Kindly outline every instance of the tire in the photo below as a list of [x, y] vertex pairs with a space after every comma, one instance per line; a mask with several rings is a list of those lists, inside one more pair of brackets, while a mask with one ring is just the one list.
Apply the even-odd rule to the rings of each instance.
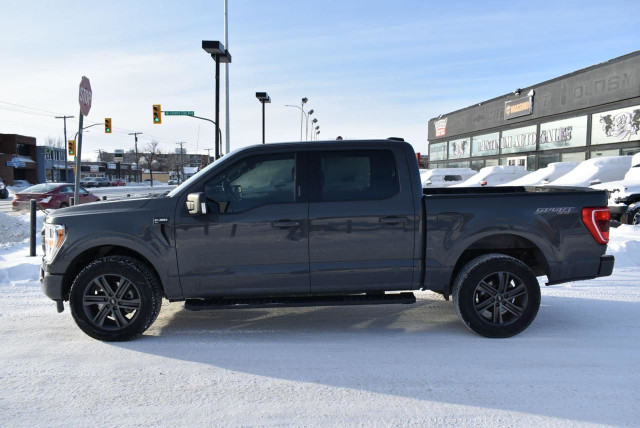
[[69, 206], [68, 203], [64, 202], [61, 203], [59, 208], [65, 208]]
[[149, 328], [159, 314], [162, 302], [162, 290], [159, 281], [150, 269], [143, 263], [133, 258], [122, 256], [108, 256], [96, 260], [85, 267], [76, 277], [72, 285], [69, 298], [71, 313], [78, 327], [92, 338], [104, 341], [126, 341], [136, 338]]
[[640, 207], [634, 207], [636, 208], [628, 209], [627, 211], [624, 215], [622, 221], [622, 223], [632, 225], [636, 225], [640, 224]]
[[3, 189], [1, 190], [0, 191], [0, 199], [7, 199], [9, 195], [9, 193], [7, 189]]
[[533, 322], [539, 309], [541, 297], [539, 284], [534, 273], [526, 264], [512, 257], [500, 254], [487, 254], [471, 260], [461, 271], [456, 278], [453, 289], [453, 300], [458, 316], [466, 326], [479, 335], [491, 338], [505, 338], [513, 336], [523, 331]]

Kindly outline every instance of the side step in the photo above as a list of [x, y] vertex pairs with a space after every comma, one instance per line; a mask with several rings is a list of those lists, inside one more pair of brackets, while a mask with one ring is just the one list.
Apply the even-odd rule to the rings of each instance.
[[402, 304], [412, 304], [416, 302], [416, 296], [411, 292], [404, 292], [400, 293], [386, 294], [381, 293], [373, 294], [310, 296], [292, 297], [288, 296], [263, 298], [226, 298], [204, 299], [187, 299], [184, 306], [186, 310], [195, 311], [208, 310], [231, 309], [268, 308], [291, 307], [331, 306], [352, 305]]

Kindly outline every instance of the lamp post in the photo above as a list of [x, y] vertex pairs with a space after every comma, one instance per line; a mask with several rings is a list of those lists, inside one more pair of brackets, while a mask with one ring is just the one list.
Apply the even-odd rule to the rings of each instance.
[[310, 136], [311, 140], [314, 140], [314, 136], [313, 134], [314, 130], [314, 126], [318, 121], [317, 117], [316, 119], [315, 117], [312, 121], [311, 131]]
[[[300, 110], [303, 117], [306, 117], [306, 113], [300, 106], [292, 105], [284, 105], [287, 107], [291, 107], [296, 108]], [[300, 141], [304, 141], [302, 139], [302, 130], [303, 120], [301, 120], [301, 128]]]
[[256, 98], [261, 102], [262, 106], [262, 143], [265, 144], [265, 104], [267, 103], [271, 103], [271, 100], [269, 96], [266, 92], [256, 92]]
[[307, 114], [306, 121], [305, 136], [307, 140], [311, 139], [311, 137], [309, 133], [308, 124], [310, 116], [314, 113], [314, 110], [312, 109], [310, 110], [309, 110]]
[[308, 98], [304, 97], [301, 100], [301, 112], [302, 110], [301, 119], [301, 124], [300, 137], [300, 141], [303, 141], [302, 138], [303, 121], [305, 112], [304, 111], [304, 103], [305, 105], [308, 101]]
[[317, 136], [320, 132], [320, 130], [318, 129], [320, 129], [319, 125], [315, 127], [316, 133], [316, 139], [317, 141]]
[[217, 41], [210, 41], [202, 40], [202, 49], [209, 54], [214, 59], [216, 67], [215, 74], [215, 84], [216, 88], [215, 101], [215, 122], [216, 126], [215, 141], [215, 160], [219, 159], [220, 155], [219, 123], [220, 85], [220, 64], [222, 63], [226, 64], [231, 63], [231, 55], [221, 42]]

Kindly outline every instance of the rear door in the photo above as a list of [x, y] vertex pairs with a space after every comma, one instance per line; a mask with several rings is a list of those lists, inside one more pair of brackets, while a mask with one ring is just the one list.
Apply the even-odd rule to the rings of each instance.
[[414, 244], [416, 225], [413, 196], [406, 157], [401, 149], [392, 147], [386, 148], [339, 149], [315, 147], [309, 150], [310, 162], [309, 245], [311, 292], [354, 292], [411, 289], [414, 267]]

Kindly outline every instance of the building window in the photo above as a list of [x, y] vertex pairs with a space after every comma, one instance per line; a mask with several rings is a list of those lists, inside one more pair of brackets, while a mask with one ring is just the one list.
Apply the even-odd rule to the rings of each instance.
[[470, 164], [471, 169], [478, 171], [483, 168], [485, 167], [485, 161], [483, 160], [472, 160]]
[[583, 162], [585, 159], [585, 152], [578, 152], [576, 153], [563, 153], [561, 158], [563, 163], [564, 162]]
[[[554, 153], [552, 154], [542, 154], [538, 155], [538, 165], [539, 169], [546, 168], [550, 163], [561, 162], [561, 154], [559, 153]], [[584, 161], [584, 153], [582, 153], [582, 157]]]
[[488, 167], [489, 166], [495, 166], [499, 165], [499, 160], [498, 158], [494, 158], [492, 159], [488, 159], [485, 161], [485, 165]]
[[544, 123], [540, 125], [539, 144], [539, 150], [545, 150], [584, 146], [586, 145], [587, 127], [587, 116], [583, 116]]
[[625, 155], [631, 156], [637, 153], [640, 153], [640, 147], [635, 147], [631, 148], [623, 148], [621, 151], [623, 156], [627, 156]]
[[470, 138], [465, 138], [463, 139], [453, 140], [448, 142], [449, 146], [448, 147], [449, 159], [453, 159], [468, 158], [470, 155]]
[[17, 144], [17, 154], [21, 156], [31, 157], [30, 156], [30, 149], [28, 145], [24, 144]]
[[435, 143], [430, 145], [429, 150], [429, 159], [434, 161], [443, 160], [447, 160], [447, 142], [443, 142], [441, 143]]
[[471, 152], [472, 156], [480, 156], [497, 155], [499, 152], [500, 141], [499, 138], [499, 132], [487, 134], [472, 137], [472, 148]]
[[591, 154], [591, 158], [603, 157], [614, 156], [619, 156], [620, 154], [620, 150], [618, 149], [613, 149], [611, 150], [606, 150], [592, 151]]
[[536, 125], [535, 125], [525, 127], [507, 130], [503, 131], [500, 140], [500, 145], [501, 153], [505, 154], [531, 151], [535, 151], [537, 140]]
[[598, 113], [592, 115], [591, 142], [592, 145], [640, 140], [640, 106], [634, 106], [625, 108]]
[[470, 162], [468, 161], [462, 161], [458, 162], [449, 162], [447, 167], [450, 168], [467, 168], [470, 166]]

